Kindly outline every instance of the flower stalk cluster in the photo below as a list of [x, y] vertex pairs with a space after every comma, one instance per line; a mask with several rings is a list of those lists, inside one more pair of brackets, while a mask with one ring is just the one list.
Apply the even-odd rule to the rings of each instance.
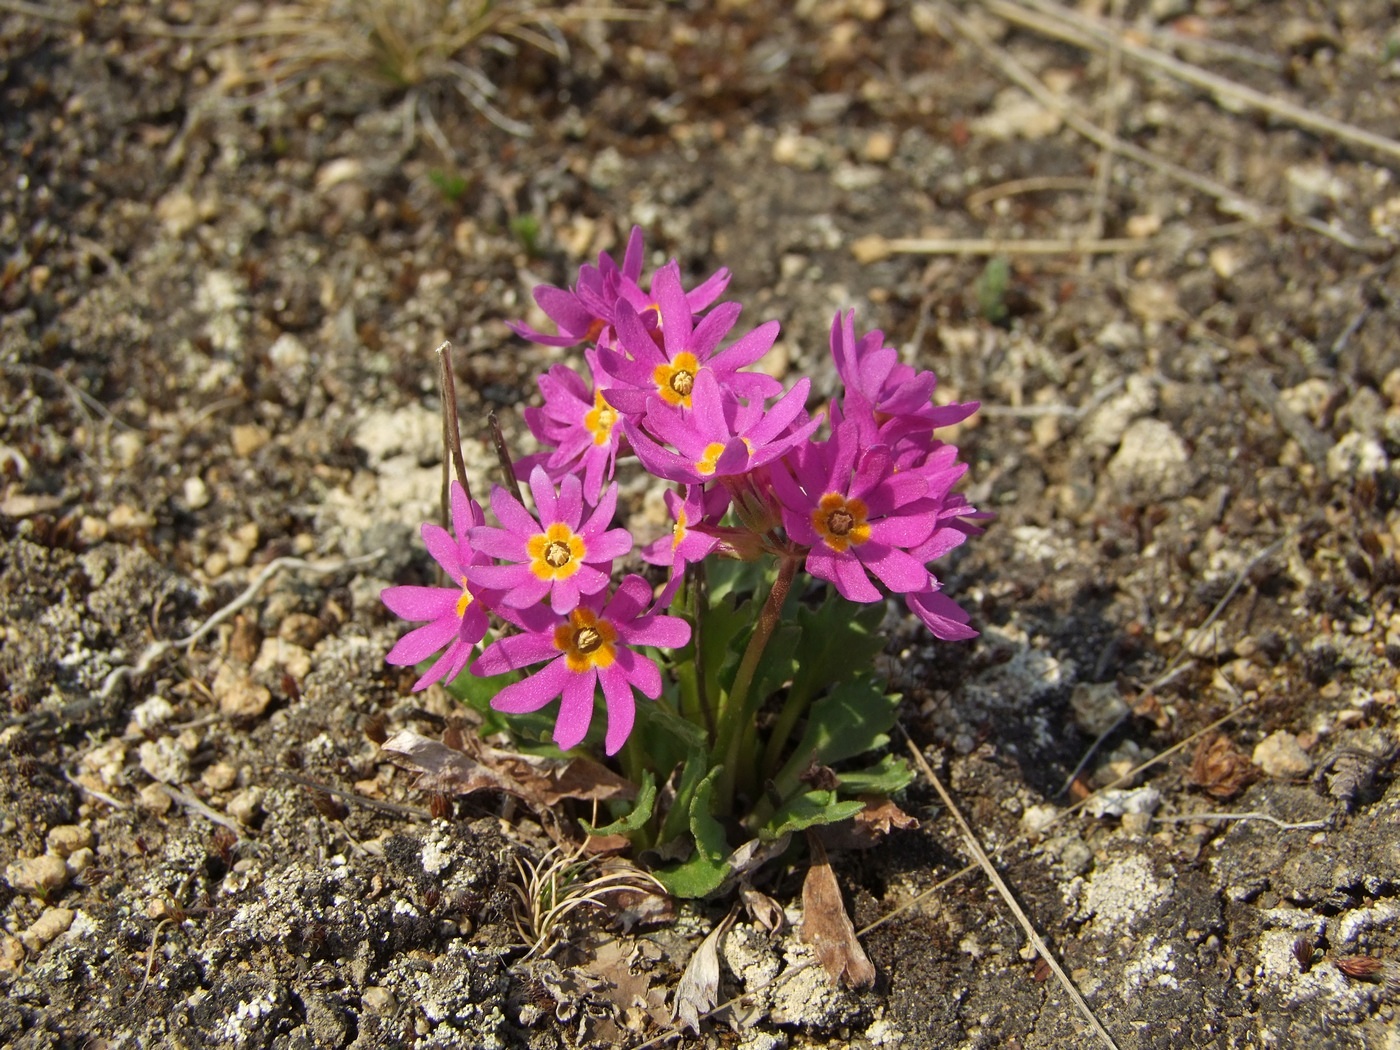
[[[658, 269], [644, 287], [641, 231], [633, 230], [620, 265], [605, 253], [569, 289], [541, 286], [534, 295], [556, 334], [513, 323], [514, 332], [539, 344], [581, 348], [582, 368], [556, 363], [538, 380], [542, 403], [523, 412], [540, 450], [516, 460], [510, 489], [497, 485], [488, 498], [494, 526], [461, 483], [452, 485], [452, 532], [424, 524], [423, 541], [451, 583], [440, 587], [392, 587], [384, 592], [385, 605], [405, 619], [424, 621], [389, 652], [389, 663], [428, 666], [413, 688], [477, 676], [491, 679], [490, 710], [513, 715], [540, 711], [559, 699], [552, 740], [563, 751], [585, 742], [601, 695], [603, 749], [640, 780], [671, 783], [670, 811], [633, 812], [617, 825], [646, 844], [661, 845], [675, 833], [692, 839], [693, 864], [714, 855], [726, 820], [764, 838], [852, 813], [839, 788], [808, 790], [807, 768], [854, 757], [883, 743], [895, 702], [859, 668], [833, 665], [821, 647], [844, 644], [873, 657], [869, 616], [815, 603], [814, 588], [829, 586], [842, 601], [879, 611], [896, 596], [938, 638], [960, 641], [976, 634], [930, 567], [976, 531], [979, 514], [954, 488], [966, 468], [936, 432], [973, 414], [976, 403], [937, 406], [934, 374], [904, 364], [878, 331], [857, 335], [853, 310], [835, 317], [829, 343], [841, 391], [821, 412], [810, 410], [811, 380], [801, 377], [789, 387], [753, 367], [773, 345], [779, 329], [773, 320], [736, 335], [742, 307], [720, 300], [730, 277], [724, 269], [687, 291], [674, 259]], [[639, 550], [628, 530], [614, 526], [620, 465], [631, 460], [671, 489], [664, 494], [672, 529]], [[849, 783], [887, 791], [901, 779], [889, 761]], [[655, 585], [635, 572], [612, 578], [635, 551], [660, 574]], [[533, 509], [510, 493], [526, 480]]]

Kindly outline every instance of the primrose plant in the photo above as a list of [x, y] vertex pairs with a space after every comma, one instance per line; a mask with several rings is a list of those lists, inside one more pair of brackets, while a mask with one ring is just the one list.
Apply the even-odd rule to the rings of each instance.
[[[676, 895], [703, 897], [724, 885], [740, 845], [775, 855], [793, 831], [849, 820], [910, 781], [904, 761], [884, 753], [897, 702], [873, 673], [886, 601], [895, 596], [939, 639], [962, 640], [976, 635], [928, 566], [976, 533], [980, 514], [953, 488], [966, 468], [935, 432], [970, 416], [977, 404], [934, 405], [935, 375], [903, 364], [878, 330], [858, 335], [852, 310], [835, 316], [829, 346], [842, 390], [820, 413], [809, 412], [810, 379], [789, 386], [751, 368], [771, 349], [779, 330], [773, 320], [730, 340], [742, 308], [719, 299], [730, 278], [724, 269], [688, 291], [673, 259], [642, 285], [643, 239], [634, 228], [620, 265], [606, 254], [581, 269], [573, 289], [540, 286], [534, 296], [558, 334], [511, 324], [517, 335], [551, 347], [581, 347], [586, 373], [559, 362], [538, 379], [543, 403], [523, 413], [542, 450], [507, 464], [512, 476], [490, 493], [491, 525], [462, 478], [451, 487], [451, 530], [425, 523], [421, 536], [449, 585], [389, 587], [382, 596], [390, 611], [418, 625], [388, 653], [390, 664], [424, 667], [415, 690], [439, 681], [483, 715], [483, 733], [509, 732], [520, 749], [553, 754], [600, 745], [636, 786], [636, 796], [593, 834], [624, 835], [656, 862], [656, 876]], [[670, 533], [637, 550], [633, 535], [615, 525], [618, 465], [631, 460], [667, 488]], [[637, 555], [654, 568], [650, 577], [617, 569]]]

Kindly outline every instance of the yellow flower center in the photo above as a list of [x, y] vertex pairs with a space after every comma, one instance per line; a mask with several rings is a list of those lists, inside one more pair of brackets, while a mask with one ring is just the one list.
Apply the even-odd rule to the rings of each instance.
[[688, 532], [687, 527], [687, 516], [683, 507], [677, 509], [677, 519], [673, 529], [673, 550], [677, 549], [684, 540]]
[[527, 552], [530, 558], [530, 568], [538, 578], [546, 580], [560, 580], [569, 578], [576, 573], [586, 554], [585, 542], [564, 523], [554, 523], [548, 527], [544, 533], [531, 537], [527, 542]]
[[592, 434], [594, 444], [600, 446], [607, 444], [611, 436], [611, 432], [618, 419], [618, 412], [607, 402], [601, 389], [596, 389], [594, 407], [585, 414], [584, 426]]
[[818, 508], [811, 513], [812, 526], [829, 548], [842, 553], [852, 545], [861, 545], [870, 538], [870, 527], [867, 523], [868, 507], [862, 500], [848, 498], [830, 491], [821, 498]]
[[671, 405], [679, 405], [687, 408], [691, 408], [691, 394], [696, 376], [700, 367], [698, 360], [692, 353], [686, 351], [677, 355], [671, 362], [656, 366], [653, 376], [659, 395]]
[[554, 631], [553, 643], [557, 649], [565, 654], [567, 665], [572, 672], [581, 673], [591, 668], [604, 669], [611, 666], [615, 659], [616, 632], [611, 623], [598, 617], [590, 608], [578, 607], [570, 615], [569, 622], [558, 625]]
[[460, 619], [464, 617], [466, 612], [473, 600], [473, 597], [468, 587], [468, 582], [465, 575], [460, 577], [460, 581], [462, 588], [462, 593], [457, 602], [455, 610], [456, 617]]
[[700, 460], [696, 461], [695, 466], [698, 473], [707, 476], [714, 473], [717, 461], [726, 446], [720, 443], [710, 443], [706, 447]]

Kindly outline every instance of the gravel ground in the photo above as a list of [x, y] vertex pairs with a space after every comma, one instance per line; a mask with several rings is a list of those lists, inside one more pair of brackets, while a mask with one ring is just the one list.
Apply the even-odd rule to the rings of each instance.
[[[1006, 6], [870, 0], [639, 3], [650, 19], [562, 23], [565, 58], [528, 45], [468, 47], [459, 70], [380, 88], [375, 66], [323, 45], [352, 31], [310, 0], [293, 35], [271, 35], [272, 8], [197, 0], [0, 3], [0, 13], [0, 677], [9, 701], [0, 738], [0, 1043], [10, 1047], [635, 1046], [666, 1033], [680, 970], [729, 902], [682, 907], [674, 921], [630, 932], [581, 918], [553, 951], [526, 956], [510, 918], [519, 860], [538, 864], [548, 842], [532, 815], [493, 794], [431, 799], [377, 753], [384, 732], [456, 725], [450, 701], [382, 662], [398, 631], [376, 599], [383, 585], [429, 578], [414, 530], [435, 511], [440, 466], [433, 347], [454, 341], [470, 470], [484, 487], [493, 469], [480, 424], [495, 409], [513, 438], [540, 370], [565, 355], [511, 337], [504, 321], [537, 315], [528, 295], [644, 227], [655, 262], [674, 256], [693, 277], [727, 265], [747, 323], [783, 322], [772, 370], [832, 390], [824, 333], [843, 306], [941, 377], [939, 398], [985, 405], [959, 432], [972, 500], [998, 517], [944, 569], [982, 636], [968, 645], [935, 644], [893, 616], [888, 664], [908, 730], [1095, 1015], [1119, 1047], [1395, 1046], [1400, 960], [1396, 667], [1400, 662], [1400, 307], [1398, 155], [1190, 88], [1123, 55], [1091, 52], [992, 16]], [[798, 940], [741, 918], [721, 945], [722, 993], [744, 997], [686, 1045], [1082, 1048], [1095, 1038], [985, 876], [926, 778], [901, 800], [922, 825], [832, 860], [858, 927], [892, 915], [863, 938], [879, 980], [860, 994], [831, 989]], [[1394, 5], [1380, 0], [1127, 0], [1128, 41], [1161, 49], [1312, 113], [1400, 138], [1400, 46]], [[870, 238], [999, 238], [1007, 265], [968, 253], [911, 254]], [[1074, 129], [1075, 113], [1197, 177], [1195, 185], [1125, 152], [1110, 157]], [[1023, 242], [1097, 236], [1116, 250], [1030, 255]], [[255, 597], [190, 645], [178, 644], [277, 562]], [[798, 916], [802, 871], [773, 869], [763, 887]], [[1065, 117], [1010, 86], [1008, 62], [1036, 77]], [[660, 528], [638, 492], [630, 525]]]

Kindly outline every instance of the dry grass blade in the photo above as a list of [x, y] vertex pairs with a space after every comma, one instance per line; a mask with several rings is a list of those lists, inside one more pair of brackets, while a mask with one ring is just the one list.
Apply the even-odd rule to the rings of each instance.
[[1316, 111], [1237, 83], [1153, 49], [1132, 43], [1100, 20], [1066, 8], [1052, 0], [988, 0], [987, 9], [1003, 18], [1051, 37], [1093, 50], [1105, 48], [1209, 93], [1219, 101], [1235, 108], [1246, 107], [1312, 132], [1365, 148], [1393, 160], [1400, 160], [1400, 142], [1355, 126], [1330, 118]]
[[585, 855], [586, 844], [581, 844], [570, 851], [558, 845], [552, 848], [537, 862], [515, 856], [515, 864], [521, 881], [510, 885], [515, 895], [512, 918], [521, 943], [528, 948], [526, 958], [550, 948], [563, 920], [582, 907], [605, 908], [607, 894], [630, 890], [665, 895], [665, 889], [653, 876], [629, 865], [604, 870], [598, 858]]
[[1024, 239], [982, 238], [886, 238], [876, 234], [858, 239], [852, 246], [852, 254], [862, 263], [875, 262], [894, 254], [947, 255], [1049, 255], [1146, 253], [1155, 250], [1157, 244], [1152, 240], [1077, 238]]
[[1032, 924], [982, 847], [951, 796], [914, 743], [905, 734], [908, 748], [916, 763], [937, 792], [962, 831], [966, 845], [1019, 922], [1034, 948], [1046, 962], [1087, 1023], [1107, 1047], [1118, 1050], [1116, 1043], [1099, 1021]]
[[1257, 221], [1277, 221], [1282, 217], [1280, 213], [1245, 197], [1224, 185], [1156, 155], [1100, 128], [1075, 108], [1051, 91], [1021, 63], [995, 44], [978, 28], [941, 0], [932, 0], [932, 6], [938, 17], [957, 34], [977, 47], [1010, 81], [1030, 94], [1044, 107], [1058, 114], [1077, 133], [1105, 149], [1111, 148], [1117, 155], [1129, 158], [1219, 201], [1237, 215]]

